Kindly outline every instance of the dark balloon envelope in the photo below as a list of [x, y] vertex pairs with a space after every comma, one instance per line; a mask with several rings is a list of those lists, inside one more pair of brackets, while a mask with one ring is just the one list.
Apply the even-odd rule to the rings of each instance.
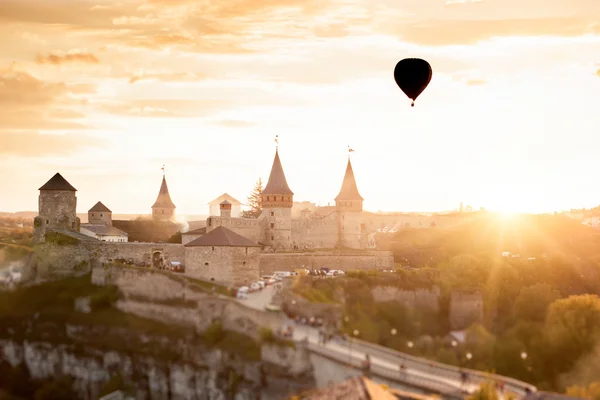
[[398, 62], [394, 70], [394, 78], [397, 84], [406, 95], [408, 97], [413, 100], [411, 105], [414, 107], [414, 102], [421, 93], [423, 92], [430, 82], [432, 77], [432, 69], [429, 63], [425, 60], [414, 58], [407, 58]]

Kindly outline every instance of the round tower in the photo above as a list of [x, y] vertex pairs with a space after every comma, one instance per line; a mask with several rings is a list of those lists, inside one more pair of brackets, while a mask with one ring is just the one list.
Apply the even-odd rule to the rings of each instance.
[[97, 202], [88, 212], [88, 224], [97, 224], [101, 225], [112, 226], [112, 211], [105, 206], [102, 202]]
[[335, 199], [338, 216], [338, 247], [344, 247], [361, 249], [366, 246], [366, 234], [362, 216], [363, 204], [363, 199], [358, 190], [350, 159], [348, 156], [348, 162], [341, 189], [338, 195]]
[[60, 173], [56, 173], [46, 184], [39, 188], [40, 193], [38, 200], [38, 216], [34, 218], [34, 235], [36, 243], [43, 242], [45, 238], [45, 234], [48, 229], [79, 231], [80, 227], [80, 220], [76, 214], [77, 200], [76, 193], [76, 189], [64, 179]]
[[287, 249], [291, 248], [292, 242], [291, 223], [292, 219], [291, 215], [291, 211], [293, 204], [293, 193], [288, 186], [279, 156], [277, 148], [268, 182], [261, 194], [262, 208], [261, 220], [263, 221], [265, 243], [276, 249]]
[[170, 221], [174, 219], [176, 206], [174, 204], [171, 199], [166, 181], [164, 174], [159, 193], [156, 200], [152, 207], [152, 216], [155, 221]]

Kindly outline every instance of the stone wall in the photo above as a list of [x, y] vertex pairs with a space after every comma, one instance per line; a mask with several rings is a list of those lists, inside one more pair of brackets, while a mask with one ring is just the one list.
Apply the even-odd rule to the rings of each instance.
[[333, 213], [321, 219], [310, 218], [306, 218], [292, 221], [292, 233], [293, 245], [300, 249], [309, 248], [309, 249], [318, 248], [333, 248], [337, 245], [338, 237], [338, 226], [337, 213]]
[[328, 251], [265, 253], [261, 254], [260, 259], [260, 275], [269, 274], [275, 271], [290, 271], [300, 268], [316, 269], [323, 268], [338, 269], [343, 271], [356, 270], [377, 270], [390, 269], [394, 268], [394, 262], [392, 253], [388, 251]]
[[202, 246], [196, 247], [186, 247], [185, 250], [186, 275], [209, 281], [213, 281], [222, 285], [229, 286], [241, 286], [249, 284], [254, 281], [258, 280], [259, 274], [259, 261], [260, 247], [232, 247], [216, 246], [212, 247]]
[[481, 292], [460, 292], [456, 291], [451, 293], [450, 304], [450, 314], [449, 316], [451, 329], [456, 330], [464, 329], [477, 322], [482, 322], [483, 318], [483, 297]]
[[135, 265], [148, 267], [152, 265], [153, 254], [159, 254], [154, 258], [166, 263], [172, 261], [184, 262], [185, 251], [183, 245], [179, 244], [155, 243], [114, 243], [97, 241], [81, 243], [77, 245], [60, 245], [52, 243], [37, 244], [34, 250], [37, 256], [38, 274], [41, 278], [54, 275], [70, 275], [74, 273], [89, 271], [91, 263], [107, 263], [119, 260], [130, 262]]
[[[225, 329], [245, 334], [256, 339], [260, 338], [260, 327], [267, 327], [275, 331], [280, 330], [285, 322], [285, 316], [280, 312], [267, 312], [250, 308], [233, 298], [194, 291], [186, 280], [184, 276], [155, 271], [149, 269], [112, 267], [108, 268], [101, 267], [92, 269], [92, 282], [101, 285], [112, 284], [118, 286], [124, 296], [124, 300], [118, 302], [117, 307], [123, 311], [147, 318], [194, 327], [199, 332], [203, 332], [214, 320], [221, 320]], [[198, 307], [171, 306], [159, 303], [176, 299], [198, 301]]]
[[235, 232], [255, 242], [261, 241], [261, 228], [258, 219], [242, 218], [229, 218], [218, 216], [212, 216], [207, 219], [206, 228], [207, 233], [219, 226], [222, 226]]
[[395, 287], [385, 286], [377, 286], [371, 290], [374, 300], [378, 302], [397, 301], [403, 303], [406, 307], [411, 308], [425, 309], [437, 312], [439, 311], [439, 303], [440, 291], [438, 287], [430, 289], [402, 290]]

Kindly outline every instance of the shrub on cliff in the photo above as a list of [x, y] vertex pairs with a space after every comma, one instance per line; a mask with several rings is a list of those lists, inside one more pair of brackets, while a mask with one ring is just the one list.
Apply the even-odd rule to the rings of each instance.
[[225, 331], [223, 328], [221, 321], [215, 321], [206, 329], [204, 333], [204, 337], [208, 344], [212, 346], [216, 345], [219, 342], [224, 339], [225, 335]]
[[55, 380], [52, 380], [48, 382], [35, 392], [35, 400], [68, 400], [75, 399], [79, 397], [73, 388], [74, 378], [65, 376]]

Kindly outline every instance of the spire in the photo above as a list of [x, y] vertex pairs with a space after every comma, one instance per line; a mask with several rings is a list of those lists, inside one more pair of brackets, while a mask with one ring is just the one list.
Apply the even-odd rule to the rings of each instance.
[[[343, 200], [364, 200], [359, 193], [355, 179], [350, 159], [349, 158], [346, 170], [341, 189], [338, 195], [335, 199], [336, 201]], [[349, 148], [350, 153], [352, 149]]]
[[[176, 207], [172, 201], [169, 192], [166, 181], [166, 177], [163, 175], [162, 183], [160, 189], [157, 199], [152, 208], [168, 208], [175, 209]], [[164, 174], [164, 168], [163, 171]]]
[[263, 195], [292, 195], [294, 194], [289, 187], [287, 183], [286, 179], [279, 156], [277, 148], [270, 175], [266, 186], [262, 192]]

